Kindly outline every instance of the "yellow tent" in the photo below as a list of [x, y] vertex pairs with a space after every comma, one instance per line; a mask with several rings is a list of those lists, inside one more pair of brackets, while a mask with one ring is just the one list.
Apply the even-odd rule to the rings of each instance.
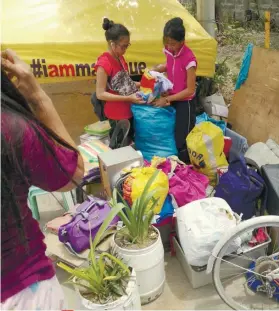
[[187, 33], [187, 43], [194, 52], [198, 60], [198, 76], [212, 76], [214, 72], [214, 67], [216, 56], [216, 42], [182, 6], [178, 1], [174, 0], [2, 0], [2, 49], [9, 47], [17, 52], [31, 67], [36, 77], [43, 83], [61, 82], [94, 77], [94, 63], [99, 55], [106, 49], [106, 45], [102, 23], [103, 17], [107, 17], [117, 22], [123, 23], [131, 32], [131, 41], [132, 45], [129, 49], [126, 56], [131, 74], [141, 74], [145, 67], [164, 62], [164, 56], [162, 52], [162, 34], [164, 25], [171, 17], [180, 16], [184, 21]]

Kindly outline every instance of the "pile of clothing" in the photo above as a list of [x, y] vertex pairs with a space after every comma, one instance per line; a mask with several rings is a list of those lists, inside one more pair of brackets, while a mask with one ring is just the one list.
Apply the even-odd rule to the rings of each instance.
[[157, 206], [155, 209], [156, 215], [154, 220], [158, 225], [165, 220], [172, 217], [176, 207], [178, 208], [193, 201], [205, 198], [206, 196], [206, 191], [209, 184], [209, 179], [205, 176], [195, 171], [192, 166], [184, 164], [175, 156], [167, 158], [153, 157], [152, 162], [145, 161], [145, 167], [132, 169], [130, 173], [124, 181], [121, 188], [119, 189], [122, 193], [125, 200], [131, 205], [140, 195], [149, 179], [157, 168], [161, 171], [154, 183], [151, 190], [155, 190], [154, 199], [159, 198]]
[[148, 71], [150, 70], [146, 69], [142, 77], [140, 84], [140, 90], [138, 94], [141, 96], [144, 101], [148, 104], [152, 103], [155, 100], [159, 98], [162, 94], [166, 93], [172, 89], [173, 87], [173, 83], [169, 80], [168, 80], [164, 74], [153, 71]]

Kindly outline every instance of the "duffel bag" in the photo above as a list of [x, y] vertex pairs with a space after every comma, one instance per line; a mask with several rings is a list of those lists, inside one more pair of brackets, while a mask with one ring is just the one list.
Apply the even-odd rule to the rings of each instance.
[[[72, 220], [68, 223], [60, 227], [58, 233], [60, 243], [61, 242], [73, 253], [79, 253], [90, 248], [90, 231], [93, 240], [102, 224], [111, 210], [109, 205], [107, 201], [92, 197], [88, 197], [88, 199], [77, 207], [76, 213], [73, 216]], [[111, 223], [110, 226], [116, 225], [119, 219], [118, 217], [115, 217]]]

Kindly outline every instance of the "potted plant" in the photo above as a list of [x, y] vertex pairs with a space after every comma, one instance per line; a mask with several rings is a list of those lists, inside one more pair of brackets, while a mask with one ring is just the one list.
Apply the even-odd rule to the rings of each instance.
[[164, 258], [164, 251], [160, 233], [156, 227], [152, 226], [152, 221], [154, 217], [154, 210], [160, 198], [155, 199], [154, 196], [159, 189], [150, 191], [150, 187], [159, 174], [159, 170], [157, 170], [148, 181], [141, 195], [133, 203], [131, 208], [116, 189], [114, 188], [113, 197], [110, 203], [112, 210], [117, 209], [118, 215], [125, 226], [114, 234], [114, 249], [118, 252], [125, 262], [135, 269], [137, 277], [137, 281], [142, 304], [148, 303], [156, 299], [162, 293], [165, 281]]
[[140, 310], [141, 306], [136, 279], [135, 271], [127, 266], [118, 255], [116, 255], [112, 252], [104, 252], [97, 256], [96, 249], [97, 246], [106, 234], [106, 230], [108, 226], [123, 206], [118, 205], [115, 209], [111, 210], [106, 219], [98, 231], [93, 242], [90, 238], [90, 246], [89, 259], [85, 266], [73, 268], [63, 263], [58, 263], [58, 266], [71, 274], [69, 282], [73, 284], [81, 300], [82, 305], [87, 309], [94, 310], [126, 310], [127, 307], [130, 310]]

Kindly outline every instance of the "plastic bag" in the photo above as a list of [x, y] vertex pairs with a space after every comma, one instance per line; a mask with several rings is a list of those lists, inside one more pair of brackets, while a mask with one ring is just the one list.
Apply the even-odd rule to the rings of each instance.
[[217, 167], [224, 167], [229, 165], [224, 154], [224, 137], [221, 129], [216, 126], [210, 122], [202, 122], [194, 127], [194, 128], [187, 137], [187, 145], [191, 163], [194, 165], [195, 169], [209, 177], [210, 182], [211, 186], [216, 184], [217, 172]]
[[[218, 198], [208, 198], [192, 202], [176, 210], [178, 229], [178, 234], [181, 245], [189, 264], [193, 266], [205, 266], [213, 250], [217, 243], [229, 229], [233, 228], [238, 224], [239, 220], [235, 215], [225, 200]], [[241, 238], [238, 236], [228, 248], [227, 255], [237, 250], [241, 245]]]
[[135, 141], [136, 146], [137, 150], [141, 151], [143, 155], [144, 159], [150, 161], [156, 155], [162, 157], [166, 157], [174, 155], [177, 155], [177, 150], [175, 140], [175, 126], [176, 112], [173, 107], [160, 108], [156, 108], [152, 106], [142, 105], [132, 105], [132, 110], [134, 117]]
[[[131, 174], [128, 176], [123, 185], [123, 196], [126, 201], [131, 205], [141, 195], [143, 191], [145, 186], [157, 169], [152, 167], [146, 167], [142, 168], [136, 168], [132, 169]], [[158, 203], [154, 211], [155, 214], [159, 214], [161, 211], [163, 205], [168, 194], [169, 189], [169, 185], [168, 178], [161, 170], [160, 172], [150, 188], [150, 191], [157, 190], [154, 196], [155, 199], [159, 198]], [[152, 205], [152, 202], [149, 202], [150, 206]]]
[[205, 111], [204, 113], [196, 117], [196, 124], [201, 124], [199, 123], [205, 122], [207, 121], [212, 123], [217, 126], [221, 129], [224, 135], [225, 135], [226, 127], [226, 122], [222, 120], [216, 120], [213, 118], [209, 117], [207, 113]]

